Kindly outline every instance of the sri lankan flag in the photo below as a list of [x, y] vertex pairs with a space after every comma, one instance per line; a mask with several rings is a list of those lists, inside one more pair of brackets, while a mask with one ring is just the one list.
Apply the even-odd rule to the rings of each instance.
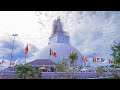
[[51, 50], [51, 47], [50, 50], [50, 55], [51, 55], [55, 57], [57, 57], [57, 55], [55, 51]]
[[93, 62], [98, 62], [99, 60], [99, 58], [93, 58]]

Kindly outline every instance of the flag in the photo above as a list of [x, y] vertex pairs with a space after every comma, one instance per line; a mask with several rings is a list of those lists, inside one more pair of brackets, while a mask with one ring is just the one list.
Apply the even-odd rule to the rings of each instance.
[[105, 59], [103, 58], [101, 58], [101, 62], [105, 62]]
[[109, 63], [112, 64], [113, 62], [113, 60], [109, 60]]
[[99, 58], [95, 58], [94, 57], [93, 62], [98, 62], [99, 60]]
[[14, 66], [14, 62], [10, 62], [10, 66]]
[[52, 50], [51, 49], [50, 47], [50, 55], [51, 55], [55, 57], [57, 57], [56, 52]]
[[4, 60], [2, 60], [2, 63], [4, 63]]
[[0, 65], [4, 63], [4, 61], [3, 59], [0, 63]]
[[28, 43], [25, 49], [25, 54], [29, 53], [28, 52]]
[[84, 56], [82, 56], [82, 60], [85, 60], [83, 61], [88, 62], [88, 59]]
[[84, 60], [85, 56], [82, 56], [82, 60]]
[[88, 62], [88, 60], [85, 56], [84, 61], [87, 62]]

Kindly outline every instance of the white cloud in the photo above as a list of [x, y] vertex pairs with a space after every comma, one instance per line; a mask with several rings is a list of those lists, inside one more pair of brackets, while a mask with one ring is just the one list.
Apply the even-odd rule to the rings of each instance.
[[[27, 60], [30, 61], [30, 59], [35, 59], [34, 56], [35, 55], [44, 47], [48, 44], [49, 37], [51, 33], [52, 29], [53, 20], [57, 18], [56, 17], [60, 16], [61, 20], [63, 23], [63, 29], [68, 32], [69, 32], [71, 41], [70, 41], [72, 45], [76, 47], [81, 53], [89, 57], [93, 55], [92, 54], [90, 51], [92, 50], [98, 54], [95, 54], [99, 57], [105, 57], [106, 59], [113, 58], [109, 56], [111, 52], [110, 48], [110, 44], [112, 44], [114, 40], [118, 40], [119, 42], [120, 34], [119, 36], [120, 31], [120, 27], [119, 29], [120, 23], [119, 19], [120, 17], [120, 12], [110, 11], [96, 11], [98, 12], [92, 11], [67, 11], [40, 11], [39, 14], [37, 10], [37, 12], [31, 12], [26, 11], [22, 12], [18, 11], [8, 12], [2, 12], [1, 10], [0, 15], [0, 32], [5, 34], [0, 34], [0, 44], [1, 42], [0, 48], [2, 45], [1, 41], [6, 40], [10, 40], [11, 43], [13, 38], [13, 37], [10, 36], [14, 33], [18, 33], [18, 37], [16, 37], [16, 41], [20, 41], [23, 47], [26, 46], [27, 43], [35, 46], [39, 49], [33, 54], [34, 55]], [[34, 52], [34, 49], [33, 51], [31, 45], [30, 47], [30, 52]], [[19, 52], [20, 48], [17, 48], [15, 52]], [[7, 54], [8, 53], [2, 52], [3, 53]], [[35, 16], [35, 13], [36, 13], [37, 16]], [[6, 38], [9, 37], [10, 39]], [[11, 51], [9, 50], [8, 50], [9, 52]]]

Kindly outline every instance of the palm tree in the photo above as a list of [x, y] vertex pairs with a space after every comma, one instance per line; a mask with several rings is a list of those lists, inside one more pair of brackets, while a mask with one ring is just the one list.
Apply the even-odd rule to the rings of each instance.
[[[67, 67], [66, 69], [67, 65], [67, 59], [63, 58], [63, 60], [57, 63], [55, 67], [59, 70], [66, 73], [64, 74], [67, 74]], [[67, 76], [63, 74], [58, 74], [58, 78], [59, 76], [61, 78]]]
[[57, 63], [56, 66], [57, 69], [63, 72], [67, 71], [66, 70], [67, 63], [65, 59], [63, 59], [63, 60]]
[[28, 75], [31, 75], [32, 71], [32, 66], [27, 64], [23, 65], [16, 65], [16, 69], [15, 74], [17, 74], [18, 78], [26, 79], [30, 76]]
[[75, 62], [78, 58], [78, 57], [77, 53], [72, 52], [71, 54], [70, 52], [68, 59], [69, 57], [70, 63], [70, 67], [73, 66], [74, 68], [74, 64]]

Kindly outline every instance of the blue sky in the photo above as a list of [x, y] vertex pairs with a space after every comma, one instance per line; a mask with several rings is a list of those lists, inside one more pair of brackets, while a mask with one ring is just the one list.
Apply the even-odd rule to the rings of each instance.
[[[9, 66], [9, 61], [11, 57], [13, 36], [11, 35], [15, 33], [19, 35], [15, 38], [15, 42], [13, 56], [13, 60], [14, 62], [17, 58], [18, 59], [18, 63], [21, 61], [25, 62], [24, 61], [24, 49], [26, 46], [26, 44], [29, 44], [29, 53], [27, 57], [27, 62], [28, 62], [37, 58], [36, 56], [40, 51], [40, 50], [48, 44], [49, 37], [51, 33], [52, 29], [53, 20], [60, 16], [61, 20], [63, 24], [63, 29], [69, 33], [71, 41], [70, 40], [71, 44], [72, 45], [78, 49], [81, 53], [82, 54], [87, 57], [92, 66], [96, 64], [92, 62], [92, 57], [94, 57], [93, 53], [95, 52], [97, 54], [94, 56], [101, 58], [105, 58], [106, 60], [113, 59], [110, 55], [112, 52], [110, 48], [110, 44], [113, 44], [114, 40], [117, 42], [120, 42], [120, 19], [119, 21], [120, 16], [120, 12], [118, 11], [7, 11], [0, 11], [0, 44], [1, 42], [0, 49], [0, 59], [2, 60], [3, 55], [5, 57], [4, 58], [7, 63], [5, 66]], [[108, 65], [110, 63], [106, 62], [105, 61], [104, 65]], [[102, 63], [100, 62], [95, 65], [99, 65]]]

